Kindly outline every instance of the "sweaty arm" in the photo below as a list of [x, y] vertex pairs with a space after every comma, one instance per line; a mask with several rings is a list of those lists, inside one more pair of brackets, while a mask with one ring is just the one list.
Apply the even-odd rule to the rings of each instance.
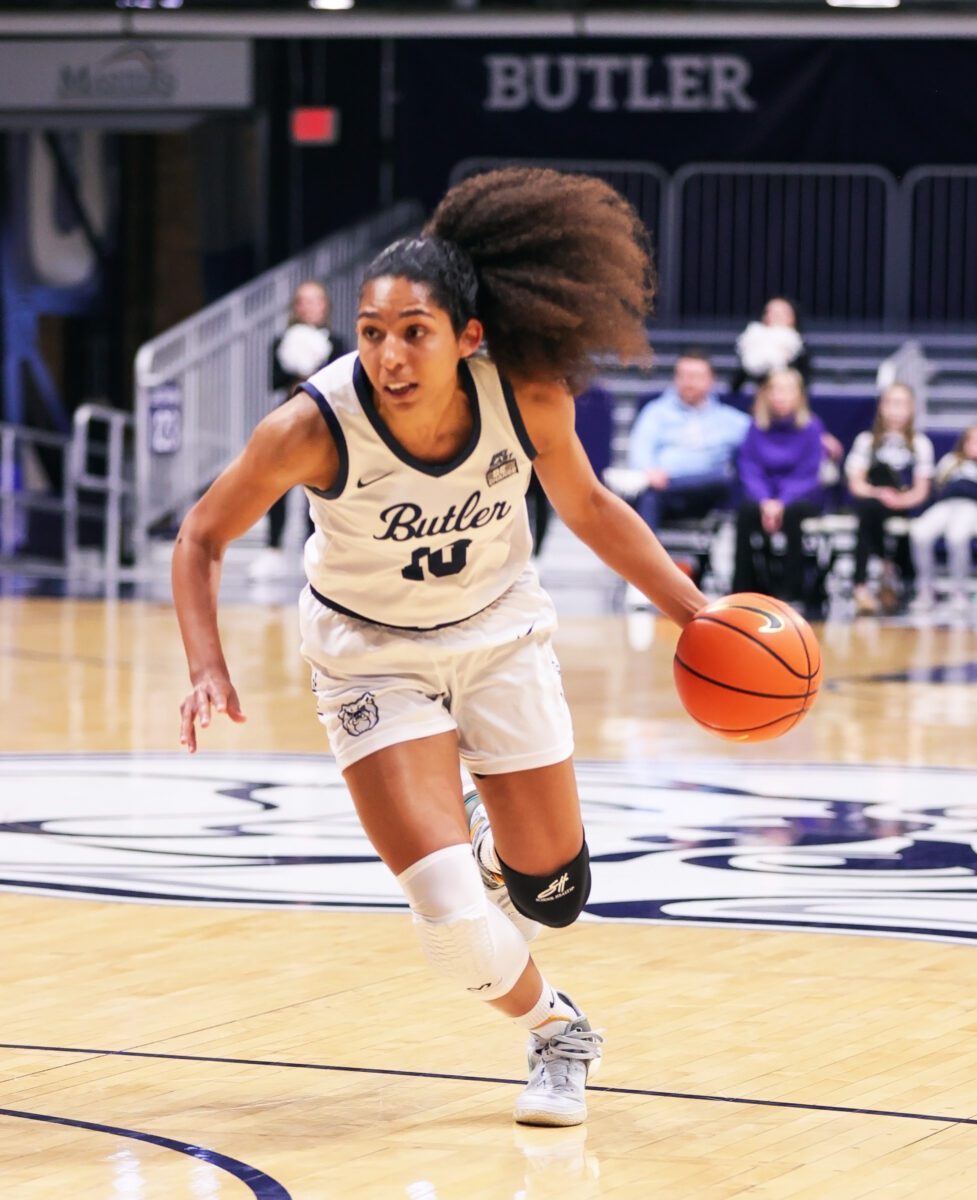
[[221, 647], [217, 621], [217, 605], [222, 557], [228, 543], [246, 532], [281, 495], [297, 484], [311, 484], [324, 490], [331, 486], [338, 470], [338, 452], [313, 399], [303, 392], [267, 416], [256, 428], [243, 452], [229, 465], [188, 513], [178, 534], [172, 560], [173, 596], [193, 685], [209, 673], [227, 680], [227, 668]]
[[604, 487], [598, 479], [574, 430], [574, 399], [562, 384], [517, 383], [514, 390], [527, 432], [538, 453], [533, 465], [550, 502], [566, 525], [611, 568], [647, 596], [662, 611], [682, 628], [708, 601], [686, 574], [677, 568], [651, 530], [631, 507]]

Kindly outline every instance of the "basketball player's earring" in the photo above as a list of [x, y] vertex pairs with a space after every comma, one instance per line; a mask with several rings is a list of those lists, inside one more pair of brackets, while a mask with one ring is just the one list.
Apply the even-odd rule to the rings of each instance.
[[523, 915], [512, 902], [503, 877], [487, 813], [477, 791], [473, 790], [465, 794], [464, 800], [473, 854], [480, 871], [483, 886], [488, 899], [500, 909], [516, 927], [528, 943], [539, 934], [541, 927], [540, 923]]

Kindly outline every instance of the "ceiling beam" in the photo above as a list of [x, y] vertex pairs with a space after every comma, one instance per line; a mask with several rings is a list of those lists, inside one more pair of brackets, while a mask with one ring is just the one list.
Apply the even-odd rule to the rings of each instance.
[[842, 12], [812, 7], [812, 12], [733, 12], [728, 4], [721, 8], [584, 14], [513, 12], [432, 13], [416, 14], [297, 11], [279, 12], [246, 11], [214, 13], [179, 11], [96, 13], [0, 13], [0, 37], [117, 37], [342, 38], [570, 38], [577, 37], [691, 39], [756, 38], [940, 38], [977, 39], [977, 21], [972, 13], [940, 13], [909, 11]]

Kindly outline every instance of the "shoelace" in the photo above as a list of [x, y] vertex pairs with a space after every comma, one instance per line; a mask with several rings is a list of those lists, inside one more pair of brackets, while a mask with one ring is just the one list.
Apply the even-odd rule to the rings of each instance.
[[586, 1031], [568, 1031], [549, 1038], [540, 1048], [539, 1054], [542, 1061], [548, 1063], [560, 1060], [577, 1061], [581, 1062], [599, 1059], [603, 1038], [599, 1032], [592, 1030]]
[[572, 1078], [571, 1067], [591, 1062], [596, 1067], [600, 1060], [602, 1037], [597, 1031], [575, 1031], [556, 1035], [547, 1041], [539, 1050], [538, 1073], [530, 1085], [533, 1089], [540, 1088], [557, 1093], [568, 1092], [576, 1096], [580, 1085], [578, 1080]]

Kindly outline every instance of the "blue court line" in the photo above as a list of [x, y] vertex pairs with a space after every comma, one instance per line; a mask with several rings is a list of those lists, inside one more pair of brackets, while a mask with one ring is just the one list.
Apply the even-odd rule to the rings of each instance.
[[172, 1150], [208, 1164], [235, 1177], [248, 1187], [256, 1200], [292, 1200], [290, 1193], [280, 1184], [262, 1171], [238, 1160], [203, 1147], [140, 1131], [69, 1118], [10, 1109], [0, 1108], [0, 1117], [9, 1117], [71, 1127], [128, 1138]]
[[[338, 1065], [127, 1050], [113, 1050], [12, 1043], [0, 1043], [0, 1049], [4, 1049], [136, 1058], [185, 1062], [198, 1062], [373, 1075], [524, 1086], [525, 1080], [511, 1078]], [[847, 1115], [861, 1115], [913, 1120], [944, 1124], [977, 1126], [977, 1118], [908, 1112], [856, 1107], [650, 1089], [588, 1085], [589, 1092], [789, 1109]]]

